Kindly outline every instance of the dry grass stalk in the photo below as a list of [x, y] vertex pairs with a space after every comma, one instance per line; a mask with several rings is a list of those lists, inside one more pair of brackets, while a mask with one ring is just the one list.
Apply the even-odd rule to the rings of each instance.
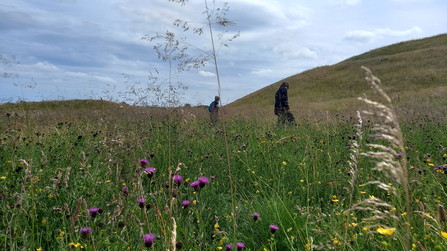
[[174, 217], [172, 217], [172, 226], [171, 239], [172, 251], [175, 251], [176, 249], [176, 245], [177, 231], [176, 233], [177, 229], [176, 222]]
[[64, 188], [68, 188], [68, 184], [69, 176], [71, 171], [71, 167], [68, 167], [65, 174], [63, 184], [64, 184]]
[[[395, 181], [401, 185], [405, 192], [405, 200], [406, 204], [405, 211], [405, 221], [403, 224], [405, 227], [405, 249], [409, 251], [410, 247], [409, 237], [410, 239], [410, 208], [409, 203], [410, 199], [408, 181], [408, 176], [406, 166], [406, 157], [403, 138], [398, 121], [397, 116], [395, 112], [389, 96], [385, 93], [381, 87], [381, 80], [375, 77], [368, 68], [362, 67], [366, 72], [366, 79], [370, 86], [386, 101], [387, 105], [370, 100], [365, 97], [358, 99], [369, 105], [370, 110], [363, 113], [384, 122], [381, 124], [375, 124], [374, 129], [377, 133], [372, 136], [378, 140], [382, 140], [389, 143], [390, 147], [380, 144], [368, 144], [367, 146], [377, 151], [369, 151], [365, 153], [360, 153], [361, 156], [365, 156], [371, 159], [375, 162], [375, 167], [371, 170], [379, 171], [392, 181]], [[375, 216], [365, 220], [376, 222], [392, 218], [398, 222], [399, 218], [394, 214], [395, 210], [394, 206], [377, 198], [368, 198], [352, 206], [347, 212], [354, 210], [369, 211]], [[399, 198], [399, 194], [395, 188], [381, 181], [371, 181], [365, 184], [377, 185], [380, 188], [392, 193]], [[394, 209], [388, 211], [383, 208]], [[382, 226], [378, 224], [371, 227]], [[400, 153], [396, 152], [395, 147]], [[396, 158], [400, 158], [398, 162]]]
[[79, 216], [78, 216], [80, 211], [83, 200], [82, 196], [81, 198], [80, 196], [78, 199], [78, 202], [75, 210], [73, 214], [70, 219], [71, 224], [71, 228], [73, 228], [76, 221], [77, 221]]
[[440, 205], [438, 205], [438, 208], [439, 218], [441, 222], [447, 221], [447, 219], [445, 211], [444, 206]]

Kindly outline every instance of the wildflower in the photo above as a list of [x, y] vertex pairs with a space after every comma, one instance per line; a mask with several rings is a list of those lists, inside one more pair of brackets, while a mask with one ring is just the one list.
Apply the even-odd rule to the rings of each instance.
[[202, 176], [201, 178], [200, 176], [198, 180], [200, 188], [202, 188], [207, 184], [209, 184], [209, 182], [208, 178]]
[[124, 228], [125, 227], [125, 223], [123, 221], [119, 221], [118, 223], [118, 227], [120, 228]]
[[176, 175], [173, 176], [173, 181], [177, 186], [178, 187], [180, 186], [183, 179], [182, 176], [176, 174]]
[[225, 249], [226, 247], [226, 251], [233, 250], [233, 246], [231, 244], [227, 244], [229, 245], [226, 245]]
[[154, 158], [155, 154], [156, 153], [151, 152], [150, 155], [151, 158]]
[[0, 177], [1, 180], [5, 180], [6, 178], [6, 176], [1, 176], [3, 177]]
[[253, 214], [253, 219], [255, 222], [259, 219], [257, 218], [260, 217], [260, 214], [256, 212], [254, 213]]
[[188, 200], [186, 200], [182, 202], [182, 205], [185, 210], [190, 204], [190, 201]]
[[441, 232], [441, 236], [445, 238], [446, 240], [447, 238], [447, 233], [445, 232]]
[[401, 158], [402, 157], [402, 153], [397, 153], [396, 156], [397, 158]]
[[90, 215], [91, 213], [92, 218], [96, 218], [97, 214], [99, 210], [99, 208], [91, 208], [89, 211]]
[[156, 171], [157, 170], [153, 167], [148, 167], [150, 168], [146, 168], [144, 172], [147, 174], [148, 178], [152, 178], [154, 174]]
[[239, 242], [238, 242], [236, 246], [237, 246], [238, 251], [242, 250], [245, 246], [244, 245], [243, 243]]
[[395, 232], [396, 228], [385, 228], [379, 227], [377, 230], [377, 232], [383, 235], [388, 236], [392, 235]]
[[278, 226], [274, 225], [271, 225], [269, 226], [271, 230], [272, 235], [273, 233], [274, 235], [276, 231], [279, 230]]
[[145, 198], [141, 198], [136, 201], [139, 203], [139, 207], [142, 208], [144, 207], [144, 202], [147, 200]]
[[196, 190], [200, 189], [199, 188], [199, 181], [195, 181], [191, 183], [190, 187], [195, 189]]
[[149, 164], [149, 161], [145, 159], [141, 159], [140, 162], [141, 167], [143, 168]]
[[127, 197], [129, 195], [128, 188], [129, 187], [123, 187], [122, 190], [123, 196]]
[[144, 235], [143, 238], [145, 245], [145, 247], [149, 248], [150, 247], [151, 247], [153, 243], [156, 238], [156, 236], [155, 235], [151, 233], [148, 233]]
[[347, 175], [350, 176], [351, 174], [350, 170], [349, 172], [348, 170]]
[[92, 233], [92, 229], [90, 228], [85, 227], [80, 230], [81, 233], [81, 237], [84, 239], [87, 239], [89, 235], [90, 234]]
[[287, 162], [285, 161], [282, 162], [283, 165], [287, 165]]
[[38, 248], [38, 249], [35, 250], [37, 251], [42, 251], [42, 248]]

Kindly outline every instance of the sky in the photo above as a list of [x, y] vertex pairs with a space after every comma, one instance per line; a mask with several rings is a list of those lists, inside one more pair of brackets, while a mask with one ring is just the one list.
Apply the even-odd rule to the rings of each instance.
[[[324, 65], [332, 65], [356, 55], [394, 43], [433, 36], [446, 33], [447, 21], [447, 0], [214, 0], [189, 0], [181, 4], [174, 0], [3, 0], [0, 3], [0, 103], [22, 100], [30, 101], [81, 99], [102, 99], [133, 104], [164, 105], [163, 99], [178, 100], [176, 104], [207, 105], [220, 93], [223, 105], [230, 103], [266, 86], [307, 70]], [[213, 60], [206, 61], [205, 66], [177, 71], [177, 64], [187, 59], [213, 55], [213, 46], [205, 13], [205, 2], [213, 15], [211, 21], [219, 14], [235, 24], [221, 28], [213, 22], [212, 31], [220, 85], [220, 92], [216, 76], [216, 65]], [[170, 55], [171, 62], [160, 59], [154, 46], [158, 45], [165, 46], [167, 40], [160, 38], [151, 41], [144, 39], [158, 35], [165, 36], [168, 32], [172, 33], [180, 48], [189, 47], [182, 52], [187, 56], [177, 59], [178, 50]], [[190, 28], [186, 31], [173, 23], [177, 19], [188, 22]], [[202, 28], [202, 35], [194, 34], [194, 29]], [[173, 89], [168, 93], [169, 82]]]

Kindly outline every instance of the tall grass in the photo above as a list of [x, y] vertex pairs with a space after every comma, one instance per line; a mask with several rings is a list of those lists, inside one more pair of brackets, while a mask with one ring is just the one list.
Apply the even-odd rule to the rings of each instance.
[[[29, 249], [64, 250], [83, 246], [85, 250], [175, 250], [216, 250], [241, 241], [247, 250], [318, 250], [341, 249], [364, 250], [407, 250], [422, 246], [426, 249], [446, 248], [441, 208], [445, 194], [445, 153], [443, 142], [447, 139], [445, 122], [436, 119], [428, 109], [424, 120], [418, 120], [369, 100], [371, 113], [358, 116], [346, 114], [299, 120], [297, 126], [275, 129], [274, 121], [238, 116], [230, 109], [225, 115], [226, 134], [221, 126], [209, 125], [206, 108], [173, 109], [170, 118], [166, 116], [166, 110], [111, 105], [107, 106], [52, 108], [39, 109], [38, 104], [29, 104], [29, 111], [12, 106], [1, 107], [0, 162], [0, 246], [5, 250]], [[204, 176], [210, 182], [200, 189], [191, 188], [191, 183]], [[403, 166], [407, 166], [408, 198], [405, 187]], [[234, 189], [235, 203], [232, 207], [230, 189]], [[181, 184], [172, 179], [177, 175], [183, 176]], [[272, 235], [270, 225], [280, 228]], [[93, 217], [93, 208], [103, 209]], [[90, 228], [92, 232], [81, 233], [82, 228]], [[145, 237], [149, 233], [154, 234], [155, 240]], [[376, 162], [370, 162], [371, 157], [378, 157]], [[153, 166], [156, 172], [146, 171]], [[378, 80], [370, 75], [370, 82]], [[146, 199], [141, 205], [137, 200]], [[411, 234], [406, 234], [409, 225]], [[255, 222], [254, 213], [259, 214]]]

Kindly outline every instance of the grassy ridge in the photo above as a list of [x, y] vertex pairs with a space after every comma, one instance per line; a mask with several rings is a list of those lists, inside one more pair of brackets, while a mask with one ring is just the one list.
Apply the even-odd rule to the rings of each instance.
[[[377, 49], [351, 58], [334, 65], [318, 67], [284, 79], [248, 95], [228, 105], [229, 108], [242, 109], [249, 109], [256, 108], [273, 114], [274, 93], [282, 82], [286, 81], [290, 83], [289, 102], [295, 111], [311, 110], [334, 111], [341, 111], [348, 110], [354, 105], [358, 107], [361, 103], [356, 101], [357, 97], [363, 93], [370, 97], [375, 95], [369, 87], [364, 84], [364, 74], [360, 67], [365, 66], [369, 68], [379, 76], [384, 84], [383, 88], [394, 100], [404, 106], [414, 103], [415, 99], [423, 100], [447, 91], [447, 72], [444, 67], [447, 63], [447, 34], [395, 44]], [[443, 101], [436, 104], [440, 106], [447, 104]]]

